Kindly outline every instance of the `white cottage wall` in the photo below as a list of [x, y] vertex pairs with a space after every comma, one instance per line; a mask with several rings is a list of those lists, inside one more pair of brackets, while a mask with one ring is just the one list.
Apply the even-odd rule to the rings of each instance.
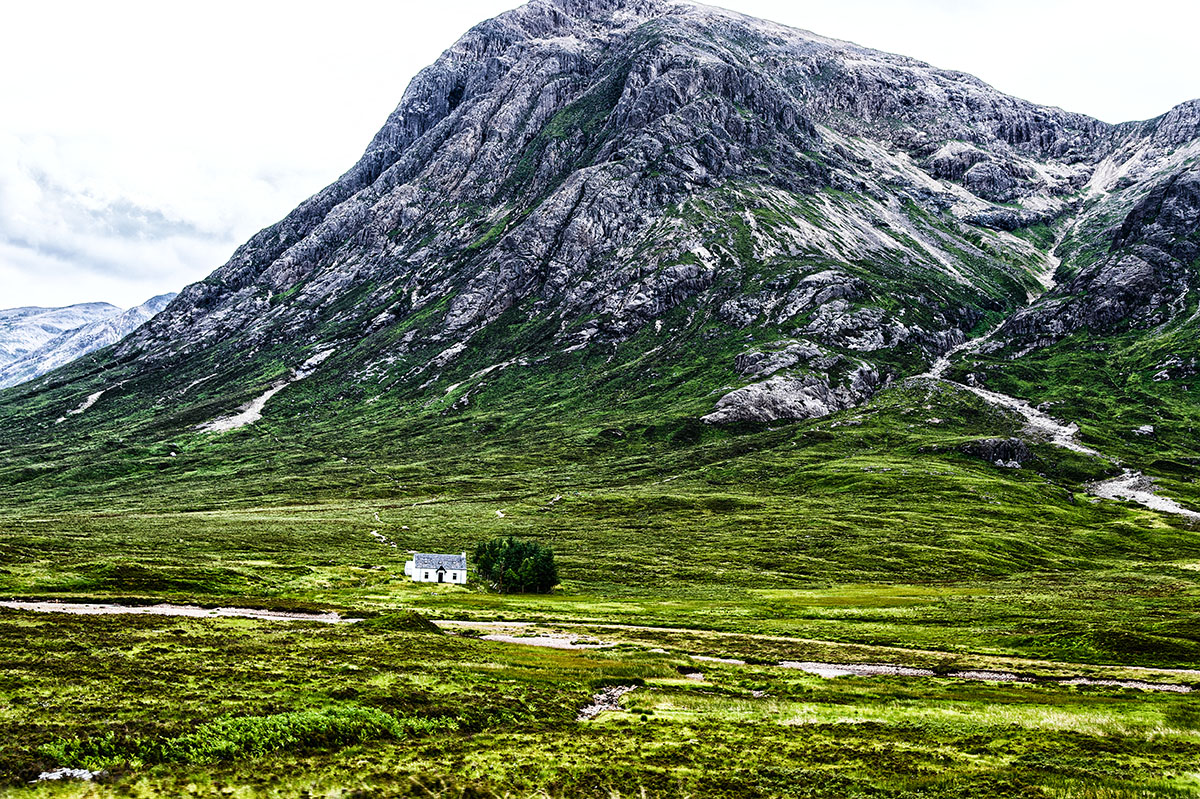
[[[456, 566], [460, 564], [466, 565], [466, 552], [458, 556], [427, 555], [422, 553], [414, 553], [414, 559], [406, 562], [404, 568], [404, 574], [416, 582], [436, 583], [441, 582], [448, 584], [462, 585], [467, 582], [467, 570], [463, 568], [447, 568], [448, 565]], [[442, 577], [439, 581], [439, 571]]]

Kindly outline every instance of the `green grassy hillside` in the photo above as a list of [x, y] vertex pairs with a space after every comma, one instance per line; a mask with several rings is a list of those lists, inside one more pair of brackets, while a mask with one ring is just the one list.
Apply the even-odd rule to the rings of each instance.
[[[54, 766], [105, 769], [96, 786], [37, 787], [54, 795], [158, 794], [504, 796], [928, 796], [1179, 797], [1196, 794], [1196, 699], [1129, 689], [850, 677], [831, 681], [779, 669], [780, 661], [879, 662], [939, 669], [992, 668], [1035, 674], [1195, 682], [1195, 675], [1137, 670], [1192, 668], [1200, 658], [1200, 535], [1187, 520], [1088, 496], [1084, 484], [1118, 471], [1109, 460], [1069, 452], [1029, 437], [1021, 419], [948, 382], [899, 380], [864, 406], [810, 422], [714, 427], [699, 422], [746, 342], [712, 336], [682, 308], [659, 340], [651, 330], [614, 349], [566, 353], [481, 373], [512, 358], [530, 327], [514, 318], [511, 336], [479, 339], [423, 393], [339, 379], [340, 369], [321, 370], [277, 394], [259, 422], [222, 434], [195, 429], [254, 395], [231, 399], [215, 388], [157, 390], [216, 367], [203, 361], [182, 376], [130, 371], [104, 352], [38, 391], [9, 392], [0, 481], [0, 592], [4, 597], [340, 611], [372, 618], [404, 608], [435, 618], [526, 620], [619, 643], [612, 651], [564, 653], [363, 625], [334, 629], [240, 621], [41, 616], [0, 610], [3, 711], [20, 734], [0, 747], [8, 790]], [[1145, 379], [1162, 356], [1142, 339], [1114, 340], [1102, 357], [1064, 345], [1016, 362], [973, 354], [951, 373], [1035, 401], [1055, 401], [1054, 414], [1082, 422], [1082, 441], [1157, 475], [1171, 495], [1192, 503], [1189, 382]], [[402, 574], [407, 550], [468, 551], [487, 537], [516, 534], [554, 547], [564, 582], [551, 596], [529, 597], [411, 585]], [[573, 719], [599, 685], [642, 683], [618, 711], [584, 724]], [[1030, 442], [1023, 469], [1003, 468], [981, 457], [978, 442], [1015, 437]], [[694, 655], [747, 660], [747, 666], [701, 664], [706, 682], [680, 677]], [[60, 410], [126, 378], [130, 382], [59, 423]], [[236, 368], [268, 379], [284, 371], [260, 360]], [[613, 623], [661, 629], [619, 633]], [[1154, 438], [1128, 434], [1153, 422]]]

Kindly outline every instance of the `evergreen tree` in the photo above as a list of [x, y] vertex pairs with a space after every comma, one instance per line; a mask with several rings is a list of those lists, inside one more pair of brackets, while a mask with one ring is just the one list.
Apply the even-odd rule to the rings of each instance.
[[478, 573], [498, 591], [505, 593], [549, 593], [558, 583], [558, 573], [552, 549], [537, 542], [511, 537], [491, 539], [476, 546], [475, 561]]

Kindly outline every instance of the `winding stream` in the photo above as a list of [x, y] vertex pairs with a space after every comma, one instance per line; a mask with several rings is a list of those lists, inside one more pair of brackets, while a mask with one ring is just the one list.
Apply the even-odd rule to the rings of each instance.
[[[1024, 400], [997, 392], [946, 379], [944, 375], [958, 355], [975, 353], [1000, 330], [1003, 322], [981, 336], [967, 341], [951, 349], [935, 361], [929, 371], [917, 377], [942, 382], [972, 393], [994, 406], [1014, 412], [1024, 418], [1026, 430], [1053, 445], [1077, 453], [1103, 458], [1116, 465], [1120, 465], [1118, 460], [1078, 442], [1079, 425], [1062, 422]], [[1200, 521], [1200, 514], [1156, 493], [1153, 480], [1138, 472], [1126, 469], [1121, 476], [1087, 485], [1086, 490], [1094, 496], [1104, 499], [1137, 503], [1152, 510]]]
[[[970, 670], [939, 674], [931, 669], [891, 664], [835, 663], [801, 661], [782, 661], [776, 667], [798, 670], [826, 678], [853, 676], [893, 676], [917, 679], [958, 679], [999, 682], [1043, 683], [1128, 688], [1141, 690], [1187, 694], [1193, 691], [1192, 686], [1184, 684], [1082, 677], [1034, 678], [1011, 672], [984, 670]], [[39, 613], [63, 613], [79, 615], [151, 615], [196, 618], [241, 618], [276, 621], [312, 621], [329, 624], [351, 624], [361, 620], [333, 613], [320, 614], [286, 612], [230, 607], [209, 609], [197, 606], [161, 604], [149, 606], [134, 606], [111, 603], [82, 603], [8, 600], [0, 602], [0, 607]], [[433, 620], [441, 628], [497, 631], [481, 637], [485, 641], [559, 649], [605, 649], [616, 646], [615, 642], [583, 638], [577, 634], [534, 631], [534, 622], [494, 622]], [[629, 688], [606, 689], [596, 696], [594, 704], [581, 713], [581, 719], [593, 717], [606, 710], [619, 709], [618, 700]], [[746, 666], [745, 660], [681, 653], [695, 660], [731, 666]], [[611, 625], [616, 629], [676, 629], [643, 627], [632, 625]], [[647, 651], [669, 654], [666, 649], [652, 649]], [[527, 635], [504, 634], [529, 630]], [[1176, 674], [1200, 674], [1175, 670]]]

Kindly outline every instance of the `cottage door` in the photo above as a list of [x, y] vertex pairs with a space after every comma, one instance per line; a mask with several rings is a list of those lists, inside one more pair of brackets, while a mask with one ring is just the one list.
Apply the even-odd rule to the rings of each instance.
[[445, 575], [445, 571], [444, 567], [440, 567], [437, 572], [438, 582], [443, 584]]

